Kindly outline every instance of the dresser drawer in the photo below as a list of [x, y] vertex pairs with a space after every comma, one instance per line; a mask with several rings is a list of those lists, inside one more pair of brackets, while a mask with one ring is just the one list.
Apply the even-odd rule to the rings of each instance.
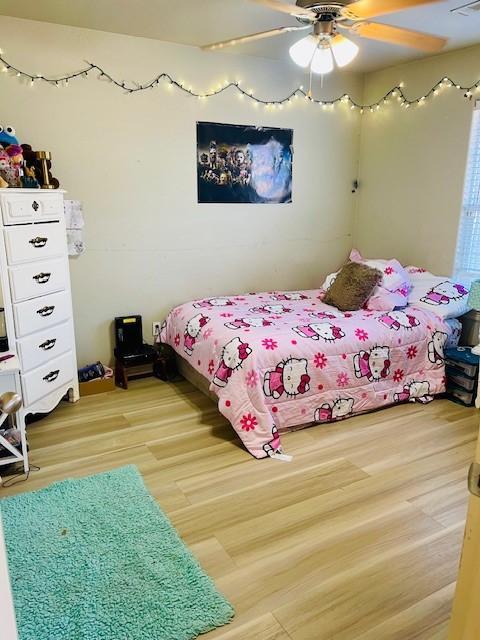
[[70, 351], [65, 354], [21, 376], [21, 380], [24, 403], [25, 406], [29, 406], [38, 400], [73, 379], [77, 372], [74, 372], [72, 351]]
[[69, 295], [65, 292], [59, 292], [24, 302], [17, 303], [13, 305], [16, 336], [19, 338], [47, 328], [69, 319], [71, 316], [71, 304]]
[[66, 273], [64, 260], [59, 259], [43, 262], [37, 262], [24, 266], [9, 269], [9, 273], [10, 287], [13, 301], [17, 302], [40, 296], [57, 291], [64, 290], [66, 285]]
[[65, 253], [66, 241], [65, 231], [63, 225], [52, 223], [48, 224], [28, 225], [11, 227], [4, 230], [8, 264], [12, 265], [39, 260], [43, 260], [55, 257], [61, 256]]
[[47, 220], [59, 220], [63, 214], [63, 193], [47, 193], [40, 190], [34, 192], [16, 193], [1, 193], [0, 199], [3, 221], [5, 225], [17, 224]]
[[17, 349], [22, 371], [27, 371], [35, 368], [51, 360], [72, 349], [72, 340], [71, 327], [69, 323], [63, 323], [21, 339], [17, 341]]

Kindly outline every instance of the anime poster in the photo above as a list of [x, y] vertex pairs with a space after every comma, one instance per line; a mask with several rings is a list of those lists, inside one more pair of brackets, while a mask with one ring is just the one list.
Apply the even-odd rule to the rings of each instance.
[[222, 124], [206, 122], [197, 122], [197, 165], [198, 203], [290, 203], [292, 198], [293, 129], [286, 129]]

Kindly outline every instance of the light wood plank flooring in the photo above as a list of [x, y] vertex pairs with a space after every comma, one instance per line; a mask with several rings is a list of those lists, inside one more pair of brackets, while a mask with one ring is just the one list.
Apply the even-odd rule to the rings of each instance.
[[25, 483], [0, 491], [1, 496], [39, 488], [61, 478], [91, 474], [129, 463], [137, 464], [148, 486], [195, 555], [238, 611], [233, 623], [206, 636], [215, 640], [445, 640], [458, 563], [467, 503], [466, 472], [474, 454], [479, 413], [440, 399], [426, 406], [412, 404], [394, 407], [331, 425], [318, 426], [284, 436], [284, 447], [295, 457], [291, 464], [268, 460], [256, 461], [243, 449], [230, 426], [207, 398], [185, 381], [170, 385], [150, 378], [132, 383], [130, 389], [84, 398], [76, 405], [62, 404], [51, 416], [29, 427], [32, 463], [42, 467]]

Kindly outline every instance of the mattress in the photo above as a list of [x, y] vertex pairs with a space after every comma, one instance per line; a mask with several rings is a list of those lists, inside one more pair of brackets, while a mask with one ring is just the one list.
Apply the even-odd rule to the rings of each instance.
[[330, 422], [394, 403], [410, 401], [428, 402], [434, 395], [445, 391], [444, 346], [458, 340], [458, 321], [445, 321], [430, 311], [414, 307], [388, 313], [361, 311], [343, 313], [323, 303], [321, 289], [289, 292], [276, 291], [197, 300], [173, 308], [162, 327], [161, 340], [171, 346], [198, 375], [197, 386], [207, 386], [201, 380], [208, 380], [208, 392], [217, 399], [219, 410], [228, 419], [248, 450], [257, 458], [275, 456], [282, 453], [280, 432], [299, 425]]

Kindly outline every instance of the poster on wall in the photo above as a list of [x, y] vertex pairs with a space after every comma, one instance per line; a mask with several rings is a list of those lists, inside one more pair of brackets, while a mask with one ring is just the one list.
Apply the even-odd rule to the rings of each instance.
[[198, 203], [291, 203], [292, 198], [293, 130], [288, 129], [235, 125], [206, 122], [197, 122], [197, 167]]

